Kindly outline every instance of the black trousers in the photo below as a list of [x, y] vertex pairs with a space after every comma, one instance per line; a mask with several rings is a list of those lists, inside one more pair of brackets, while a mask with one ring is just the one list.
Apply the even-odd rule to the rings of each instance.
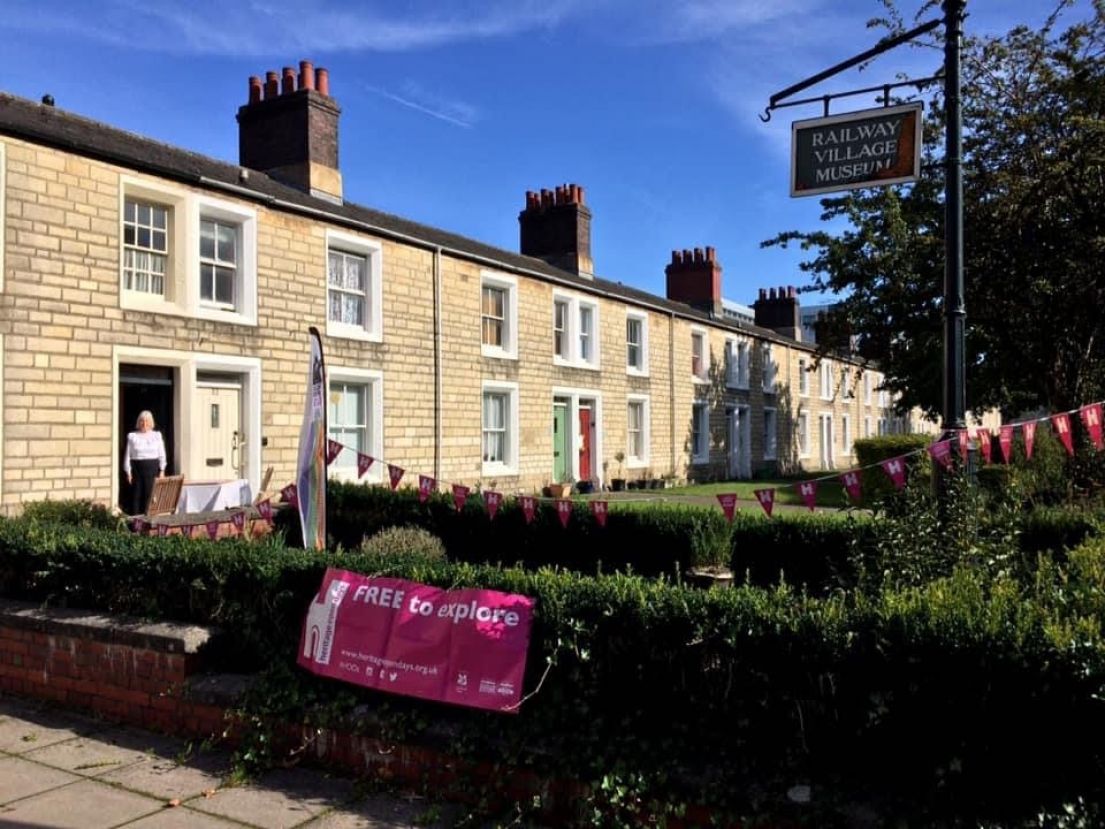
[[131, 460], [133, 485], [132, 483], [132, 507], [131, 514], [136, 515], [145, 514], [153, 488], [159, 472], [159, 459], [149, 459], [147, 460]]

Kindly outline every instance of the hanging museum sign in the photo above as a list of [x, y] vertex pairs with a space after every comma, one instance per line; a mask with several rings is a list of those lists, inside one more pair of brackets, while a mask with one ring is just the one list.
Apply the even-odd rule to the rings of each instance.
[[830, 192], [916, 181], [919, 177], [922, 139], [922, 104], [918, 103], [878, 108], [794, 122], [792, 130], [791, 197], [808, 196]]

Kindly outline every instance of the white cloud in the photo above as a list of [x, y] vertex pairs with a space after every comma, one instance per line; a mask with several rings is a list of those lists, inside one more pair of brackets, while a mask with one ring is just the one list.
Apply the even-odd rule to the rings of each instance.
[[423, 88], [413, 80], [408, 80], [403, 84], [399, 93], [393, 92], [382, 88], [366, 85], [365, 89], [382, 97], [426, 115], [463, 128], [472, 128], [479, 119], [479, 112], [475, 107], [462, 101], [446, 99]]

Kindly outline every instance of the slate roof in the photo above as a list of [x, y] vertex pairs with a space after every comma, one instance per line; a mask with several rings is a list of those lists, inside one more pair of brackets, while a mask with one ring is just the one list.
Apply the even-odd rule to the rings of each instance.
[[431, 248], [440, 247], [451, 255], [480, 261], [570, 286], [584, 292], [605, 294], [632, 304], [647, 306], [719, 328], [749, 333], [767, 339], [810, 350], [809, 344], [798, 343], [771, 330], [715, 317], [690, 307], [617, 282], [600, 278], [589, 279], [554, 267], [539, 259], [508, 251], [466, 237], [349, 202], [340, 204], [297, 190], [253, 169], [244, 180], [241, 167], [188, 151], [51, 106], [0, 92], [0, 133], [168, 179], [204, 187], [230, 189], [239, 197], [267, 203], [277, 209], [309, 213], [338, 224], [343, 223]]

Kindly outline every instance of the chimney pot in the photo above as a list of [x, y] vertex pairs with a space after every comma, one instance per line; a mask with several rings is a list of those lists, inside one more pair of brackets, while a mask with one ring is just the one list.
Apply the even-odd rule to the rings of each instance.
[[295, 92], [295, 70], [291, 67], [287, 66], [282, 68], [282, 77], [281, 94], [284, 95]]
[[671, 264], [678, 264], [680, 261], [680, 252], [677, 250], [672, 250], [671, 257]]
[[263, 91], [261, 78], [257, 76], [250, 76], [248, 81], [249, 87], [249, 104], [255, 104], [262, 100]]
[[715, 250], [712, 246], [708, 246], [705, 248], [706, 256], [706, 260], [712, 263], [716, 261], [716, 254]]
[[769, 299], [772, 300], [776, 299], [776, 290], [773, 286], [769, 290]]
[[758, 291], [758, 296], [759, 300], [763, 301], [767, 299], [767, 290], [761, 287]]
[[319, 68], [315, 70], [315, 88], [319, 94], [328, 97], [330, 96], [329, 83], [329, 74], [327, 69], [323, 68]]
[[269, 99], [277, 97], [279, 88], [278, 73], [274, 71], [266, 71], [265, 94], [265, 98]]
[[787, 298], [796, 298], [796, 287], [792, 285], [787, 287]]
[[695, 263], [704, 263], [704, 253], [702, 248], [695, 247], [694, 252], [694, 259]]
[[302, 60], [298, 63], [300, 68], [298, 85], [301, 90], [313, 90], [315, 87], [315, 73], [313, 65], [310, 61]]
[[520, 252], [524, 255], [535, 257], [559, 268], [586, 278], [593, 278], [594, 269], [591, 257], [591, 214], [583, 205], [583, 188], [573, 183], [562, 183], [539, 191], [527, 191], [526, 208], [519, 214], [520, 230]]
[[785, 287], [783, 286], [779, 286], [778, 289], [777, 295], [780, 299], [784, 298], [785, 294]]

